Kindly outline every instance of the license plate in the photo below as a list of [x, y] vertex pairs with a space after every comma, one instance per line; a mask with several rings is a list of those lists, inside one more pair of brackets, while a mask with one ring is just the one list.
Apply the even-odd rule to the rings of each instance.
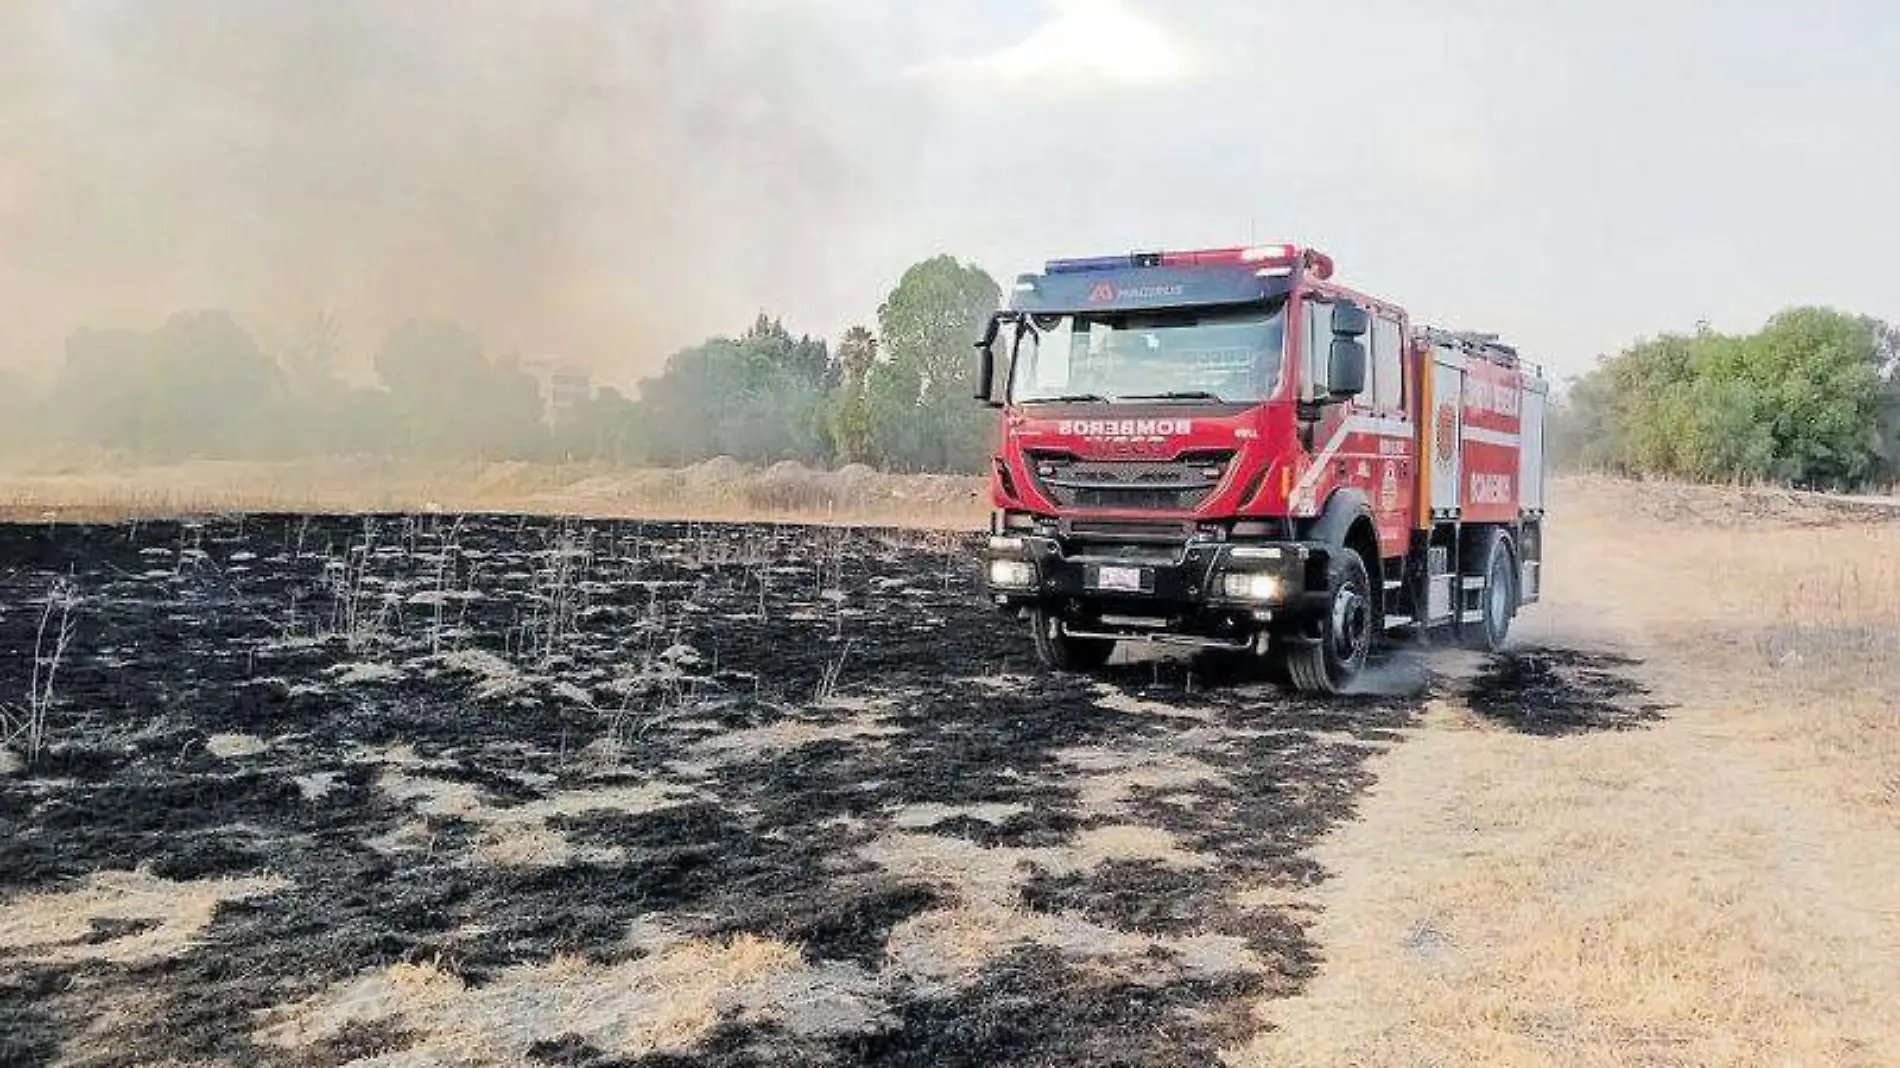
[[1143, 588], [1142, 569], [1133, 567], [1102, 566], [1098, 569], [1096, 582], [1097, 588], [1104, 590], [1134, 592], [1141, 592]]

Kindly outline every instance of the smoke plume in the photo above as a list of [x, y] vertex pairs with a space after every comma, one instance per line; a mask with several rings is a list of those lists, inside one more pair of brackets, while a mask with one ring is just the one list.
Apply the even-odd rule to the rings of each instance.
[[50, 362], [68, 332], [86, 325], [150, 329], [175, 310], [225, 307], [274, 347], [288, 347], [326, 311], [343, 325], [346, 352], [359, 359], [392, 326], [411, 317], [459, 319], [495, 348], [580, 363], [613, 380], [652, 370], [667, 351], [713, 332], [738, 330], [759, 307], [820, 294], [839, 233], [863, 231], [909, 155], [908, 121], [887, 85], [870, 90], [857, 50], [820, 14], [775, 2], [512, 0], [394, 3], [383, 0], [78, 0], [0, 5], [0, 366]]

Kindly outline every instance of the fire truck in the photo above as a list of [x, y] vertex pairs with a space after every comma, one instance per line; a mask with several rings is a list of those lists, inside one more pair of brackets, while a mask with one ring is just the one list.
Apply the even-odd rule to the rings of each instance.
[[1325, 253], [1291, 244], [1055, 260], [1017, 280], [1008, 307], [992, 316], [980, 342], [977, 399], [1001, 410], [991, 474], [992, 520], [982, 572], [993, 605], [1027, 623], [1038, 658], [1052, 670], [1089, 671], [1105, 665], [1120, 642], [1186, 645], [1268, 658], [1299, 691], [1349, 691], [1375, 645], [1403, 630], [1438, 632], [1474, 649], [1495, 650], [1505, 641], [1518, 608], [1539, 598], [1543, 536], [1545, 379], [1496, 335], [1423, 327], [1399, 306], [1340, 285]]

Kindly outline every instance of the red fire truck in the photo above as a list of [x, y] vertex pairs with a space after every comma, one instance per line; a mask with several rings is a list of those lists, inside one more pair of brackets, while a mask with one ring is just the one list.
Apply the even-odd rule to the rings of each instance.
[[1329, 693], [1348, 689], [1377, 641], [1398, 628], [1442, 629], [1467, 646], [1494, 650], [1504, 641], [1518, 607], [1538, 599], [1544, 511], [1543, 430], [1547, 383], [1497, 336], [1420, 327], [1402, 308], [1335, 283], [1331, 258], [1311, 248], [1270, 246], [1058, 260], [1016, 282], [1008, 309], [994, 315], [981, 342], [978, 399], [1002, 410], [991, 478], [993, 516], [984, 569], [988, 594], [998, 608], [1027, 622], [1040, 660], [1055, 670], [1090, 670], [1104, 665], [1121, 641], [1190, 645], [1269, 656], [1301, 690]]

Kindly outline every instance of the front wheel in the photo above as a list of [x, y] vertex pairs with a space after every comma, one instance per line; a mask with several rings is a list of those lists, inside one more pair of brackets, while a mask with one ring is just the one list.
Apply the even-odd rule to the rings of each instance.
[[1332, 554], [1328, 569], [1328, 608], [1315, 636], [1296, 639], [1286, 646], [1284, 655], [1288, 673], [1296, 689], [1308, 693], [1331, 694], [1343, 691], [1364, 667], [1375, 635], [1375, 608], [1371, 598], [1369, 574], [1365, 562], [1355, 550], [1343, 547]]
[[1037, 657], [1047, 669], [1062, 672], [1089, 672], [1102, 668], [1111, 657], [1116, 643], [1109, 639], [1073, 637], [1063, 632], [1058, 617], [1040, 610], [1032, 613], [1030, 624]]

